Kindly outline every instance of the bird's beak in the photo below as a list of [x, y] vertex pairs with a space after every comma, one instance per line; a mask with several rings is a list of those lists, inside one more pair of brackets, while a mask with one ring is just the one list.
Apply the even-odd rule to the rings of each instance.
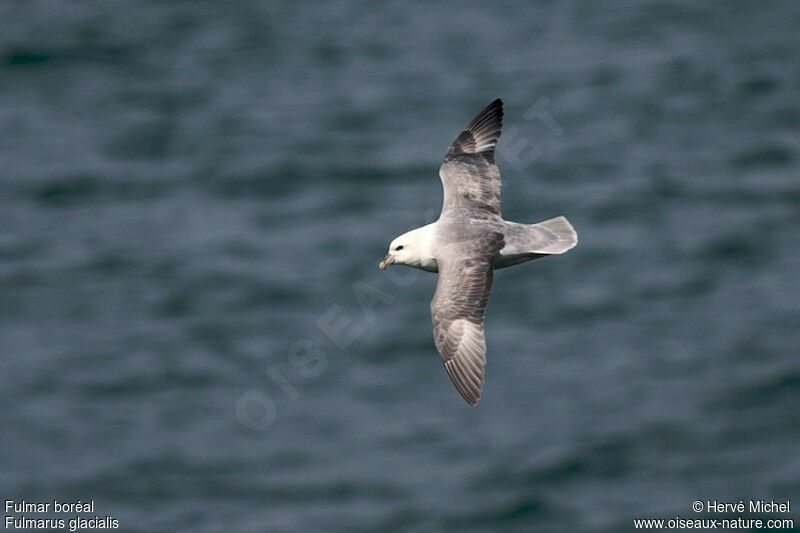
[[394, 263], [394, 258], [391, 254], [387, 254], [387, 256], [380, 262], [378, 266], [381, 271], [385, 270], [387, 267]]

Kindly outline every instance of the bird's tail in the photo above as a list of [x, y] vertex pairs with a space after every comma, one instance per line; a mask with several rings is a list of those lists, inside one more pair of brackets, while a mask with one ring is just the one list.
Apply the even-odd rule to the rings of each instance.
[[560, 216], [532, 225], [533, 227], [542, 230], [548, 235], [534, 252], [542, 254], [561, 254], [575, 247], [578, 242], [578, 237], [576, 232], [568, 220], [564, 216]]

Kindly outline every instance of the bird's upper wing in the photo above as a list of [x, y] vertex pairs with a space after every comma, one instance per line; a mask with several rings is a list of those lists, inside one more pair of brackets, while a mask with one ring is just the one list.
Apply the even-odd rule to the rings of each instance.
[[504, 246], [502, 233], [487, 233], [485, 237], [470, 243], [470, 249], [465, 249], [463, 244], [456, 243], [438, 260], [439, 268], [437, 287], [431, 306], [435, 344], [442, 358], [448, 375], [462, 397], [471, 405], [477, 404], [481, 394], [484, 379], [486, 346], [484, 332], [484, 313], [490, 294], [493, 278], [493, 263], [495, 255]]
[[444, 191], [443, 212], [454, 209], [465, 208], [472, 210], [482, 210], [496, 215], [500, 215], [500, 191], [501, 185], [500, 172], [495, 162], [495, 147], [501, 133], [503, 113], [503, 102], [498, 98], [477, 115], [451, 145], [445, 156], [439, 172]]

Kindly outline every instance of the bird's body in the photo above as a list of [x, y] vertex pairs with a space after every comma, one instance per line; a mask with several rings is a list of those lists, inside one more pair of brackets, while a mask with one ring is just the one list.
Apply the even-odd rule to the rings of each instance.
[[494, 158], [494, 150], [500, 134], [503, 113], [502, 101], [497, 99], [476, 116], [453, 143], [447, 152], [440, 170], [444, 191], [444, 198], [441, 216], [436, 222], [408, 232], [392, 241], [387, 255], [380, 265], [381, 269], [393, 264], [402, 264], [430, 272], [437, 272], [439, 277], [435, 294], [431, 304], [435, 343], [450, 378], [459, 392], [471, 406], [479, 401], [484, 381], [486, 345], [484, 335], [484, 313], [493, 281], [493, 271], [548, 255], [563, 253], [577, 245], [577, 235], [565, 217], [558, 217], [536, 224], [522, 224], [503, 220], [500, 211], [500, 174]]
[[[494, 231], [500, 224], [506, 245], [500, 251], [493, 264], [495, 270], [512, 266], [548, 255], [563, 253], [563, 243], [571, 240], [575, 231], [564, 216], [535, 224], [522, 224], [503, 220], [499, 217], [495, 220], [484, 220], [464, 219], [457, 217], [448, 217], [411, 231], [398, 238], [413, 243], [410, 249], [418, 252], [408, 257], [406, 261], [393, 261], [392, 264], [401, 264], [429, 272], [438, 273], [438, 266], [434, 252], [440, 246], [446, 245], [454, 231], [459, 231], [463, 228], [473, 226], [478, 231]], [[442, 240], [437, 240], [437, 232], [441, 227], [443, 236]], [[550, 246], [545, 245], [550, 238]]]

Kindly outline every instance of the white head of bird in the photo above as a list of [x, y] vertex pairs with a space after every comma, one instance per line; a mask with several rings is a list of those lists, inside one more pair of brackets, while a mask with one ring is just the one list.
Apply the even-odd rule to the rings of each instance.
[[436, 261], [432, 254], [435, 222], [410, 231], [396, 238], [390, 243], [387, 255], [379, 264], [379, 268], [383, 270], [395, 263], [433, 272], [438, 271]]

